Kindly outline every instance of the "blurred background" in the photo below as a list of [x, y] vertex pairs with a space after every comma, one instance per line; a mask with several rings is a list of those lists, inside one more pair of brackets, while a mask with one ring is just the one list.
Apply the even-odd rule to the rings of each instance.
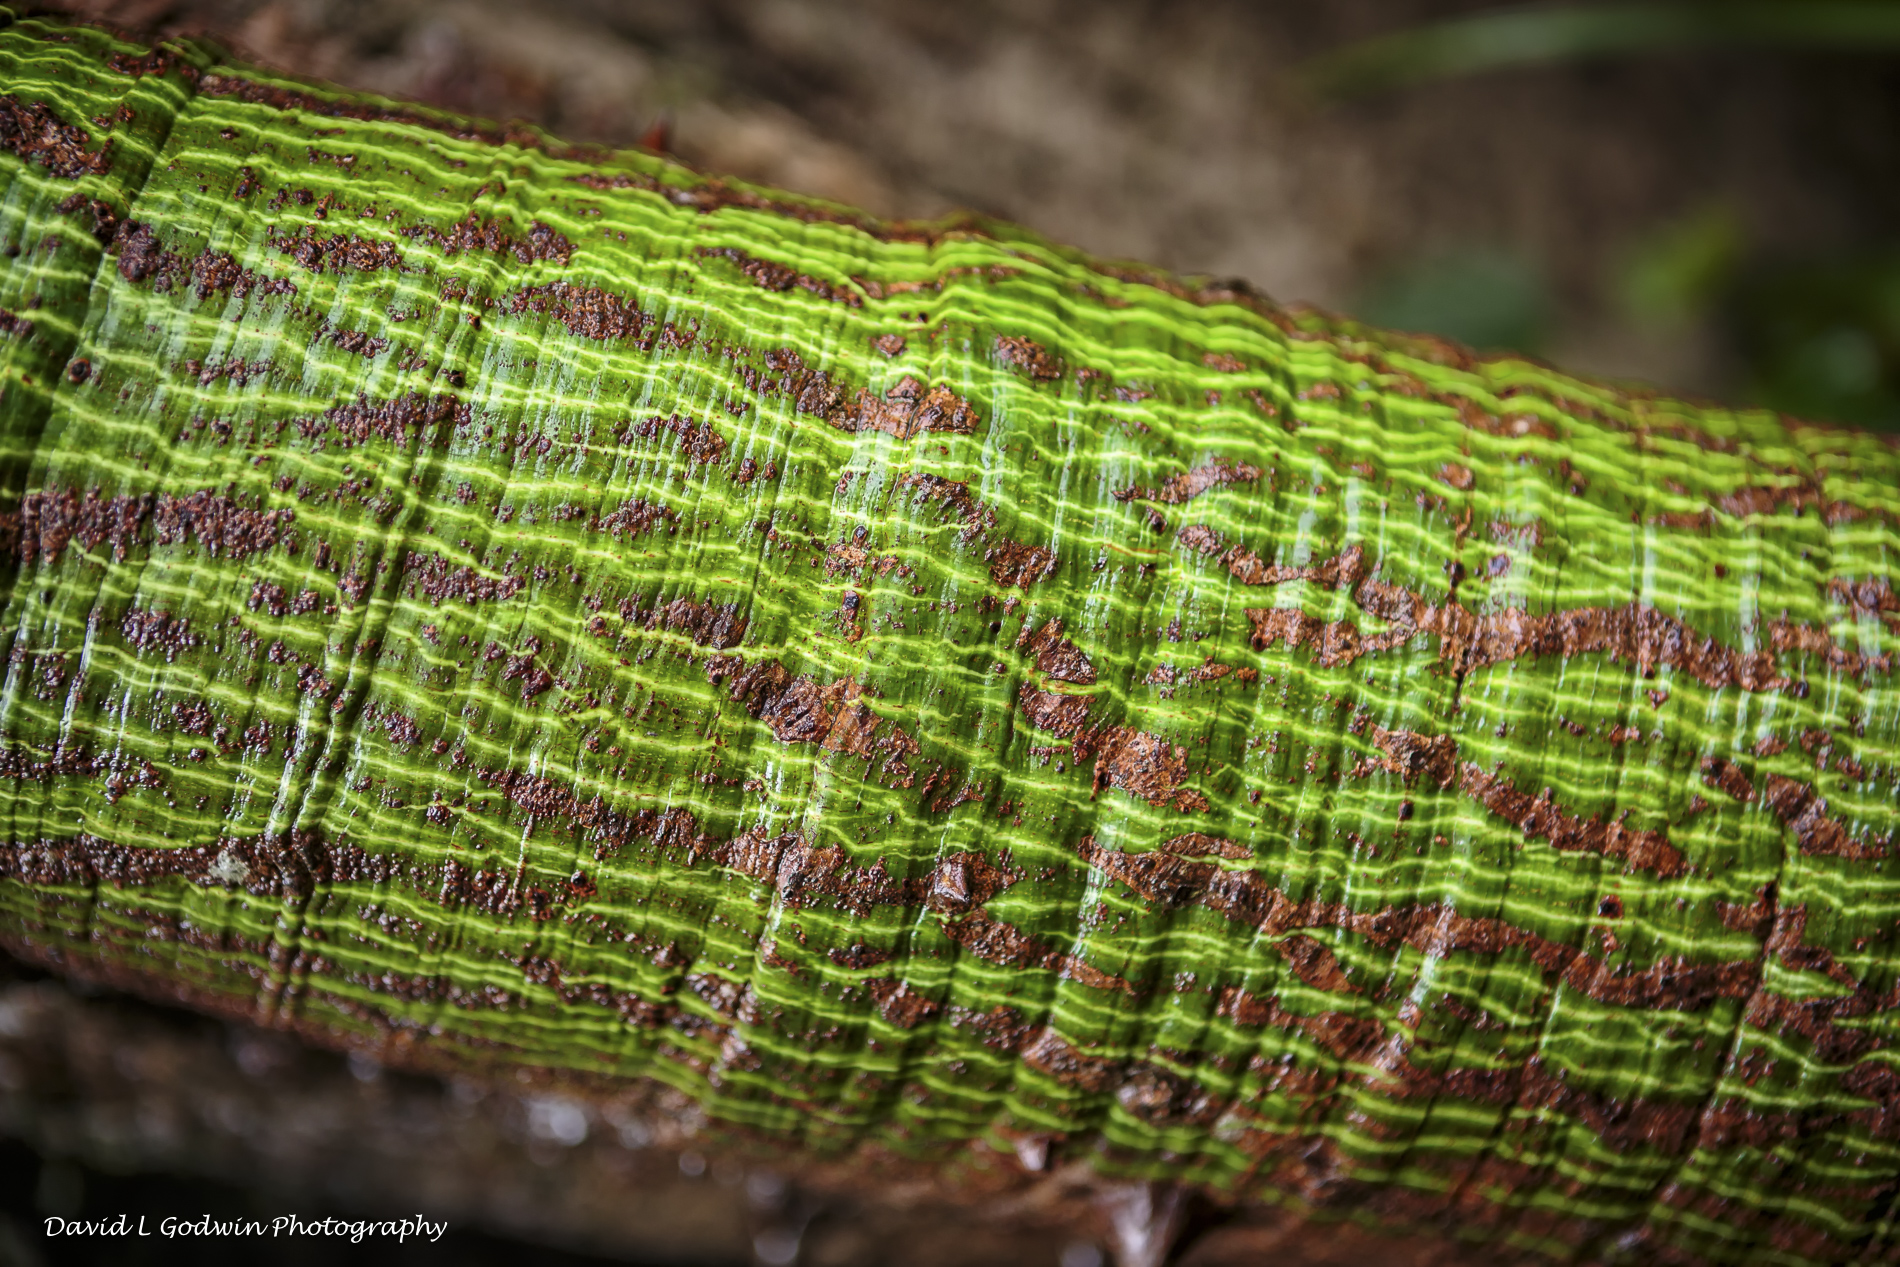
[[[1900, 2], [1855, 0], [1606, 3], [1509, 9], [1469, 0], [704, 0], [111, 0], [57, 6], [140, 32], [211, 34], [244, 57], [293, 72], [480, 115], [529, 119], [570, 140], [664, 148], [691, 164], [910, 218], [971, 207], [1093, 252], [1228, 278], [1374, 322], [1532, 354], [1585, 373], [1856, 425], [1900, 431]], [[860, 1194], [707, 1142], [685, 1102], [580, 1103], [529, 1088], [481, 1088], [404, 1077], [246, 1030], [0, 968], [0, 1263], [253, 1260], [256, 1245], [53, 1243], [38, 1233], [48, 1213], [446, 1213], [458, 1229], [447, 1247], [361, 1250], [352, 1257], [478, 1263], [519, 1259], [525, 1239], [540, 1262], [765, 1263], [1141, 1263], [1143, 1221], [1054, 1175], [973, 1209], [910, 1179]], [[1177, 1262], [1366, 1262], [1367, 1244], [1200, 1206], [1170, 1215]], [[1436, 1243], [1376, 1249], [1388, 1265], [1485, 1261]], [[335, 1249], [277, 1247], [285, 1261], [331, 1261]]]

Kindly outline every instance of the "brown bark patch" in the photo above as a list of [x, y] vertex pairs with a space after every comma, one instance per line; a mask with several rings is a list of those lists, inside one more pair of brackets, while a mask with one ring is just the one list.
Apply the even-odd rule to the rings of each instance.
[[474, 252], [513, 255], [523, 266], [543, 261], [566, 266], [575, 248], [569, 239], [540, 220], [532, 221], [526, 233], [516, 234], [514, 223], [504, 220], [483, 220], [473, 211], [446, 231], [428, 227], [408, 227], [398, 231], [405, 236], [433, 243], [446, 255]]
[[1545, 1070], [1541, 1060], [1533, 1056], [1521, 1066], [1491, 1070], [1458, 1070], [1436, 1073], [1405, 1066], [1401, 1094], [1408, 1098], [1446, 1096], [1485, 1103], [1514, 1105], [1526, 1111], [1559, 1114], [1578, 1121], [1610, 1147], [1619, 1151], [1637, 1148], [1653, 1150], [1665, 1156], [1679, 1156], [1704, 1141], [1702, 1133], [1735, 1111], [1718, 1106], [1668, 1102], [1637, 1097], [1613, 1098], [1576, 1090], [1564, 1079]]
[[1302, 1033], [1341, 1060], [1363, 1061], [1385, 1040], [1385, 1028], [1376, 1018], [1351, 1016], [1340, 1012], [1325, 1012], [1309, 1015], [1286, 1012], [1272, 996], [1258, 996], [1238, 987], [1228, 987], [1221, 992], [1215, 1012], [1243, 1027], [1265, 1026]]
[[716, 840], [703, 832], [694, 814], [679, 808], [620, 811], [598, 794], [584, 795], [575, 785], [504, 768], [477, 768], [475, 778], [494, 789], [528, 816], [528, 830], [546, 829], [573, 832], [581, 842], [591, 845], [596, 862], [609, 859], [641, 841], [648, 841], [664, 852], [683, 854], [687, 866], [711, 850]]
[[222, 555], [237, 561], [272, 548], [287, 538], [287, 527], [296, 517], [292, 509], [265, 510], [248, 507], [232, 498], [205, 490], [180, 497], [159, 494], [152, 503], [151, 520], [157, 545], [195, 543], [214, 558]]
[[1886, 845], [1865, 843], [1852, 837], [1839, 821], [1827, 815], [1827, 804], [1812, 785], [1769, 773], [1765, 781], [1764, 803], [1793, 833], [1803, 854], [1841, 857], [1854, 861], [1868, 861], [1884, 858], [1888, 851]]
[[1018, 705], [1032, 724], [1038, 728], [1065, 737], [1073, 737], [1082, 730], [1087, 721], [1092, 700], [1091, 696], [1044, 691], [1025, 685], [1018, 694]]
[[861, 545], [850, 542], [836, 542], [827, 547], [824, 559], [824, 570], [827, 576], [834, 577], [845, 574], [861, 575], [867, 567], [876, 576], [885, 576], [896, 570], [901, 577], [911, 575], [911, 570], [903, 565], [896, 555], [875, 555]]
[[197, 299], [203, 300], [218, 292], [229, 292], [233, 297], [242, 299], [254, 292], [263, 295], [293, 295], [297, 293], [296, 285], [289, 280], [268, 277], [243, 267], [232, 255], [223, 252], [205, 251], [192, 258], [189, 269]]
[[1032, 379], [1043, 382], [1050, 382], [1060, 378], [1063, 372], [1062, 361], [1040, 344], [1025, 338], [998, 335], [993, 342], [997, 359], [1003, 364], [1023, 371]]
[[1797, 484], [1782, 486], [1745, 486], [1716, 499], [1714, 506], [1727, 515], [1739, 518], [1751, 515], [1773, 514], [1786, 505], [1801, 509], [1811, 506], [1821, 507], [1824, 503], [1819, 489], [1808, 485]]
[[1060, 618], [1052, 618], [1032, 634], [1026, 624], [1015, 645], [1018, 650], [1035, 656], [1035, 665], [1038, 671], [1054, 679], [1080, 685], [1090, 685], [1096, 682], [1096, 673], [1091, 661], [1069, 640], [1062, 637], [1063, 623]]
[[59, 203], [55, 209], [62, 214], [81, 214], [91, 221], [90, 233], [102, 247], [108, 246], [114, 240], [120, 221], [120, 215], [111, 203], [75, 192]]
[[[176, 271], [178, 260], [176, 254], [164, 249], [149, 225], [129, 220], [118, 225], [113, 242], [118, 258], [117, 270], [126, 281], [134, 283], [143, 282], [162, 272], [168, 274]], [[169, 280], [158, 289], [170, 290]]]
[[1354, 767], [1353, 776], [1363, 777], [1376, 768], [1398, 775], [1406, 784], [1414, 783], [1422, 775], [1442, 789], [1450, 785], [1457, 776], [1457, 743], [1451, 736], [1428, 736], [1403, 730], [1391, 731], [1375, 726], [1372, 733], [1373, 742], [1381, 754], [1378, 758], [1364, 758]]
[[982, 910], [976, 910], [955, 919], [946, 920], [943, 925], [945, 933], [953, 942], [985, 961], [1008, 967], [1048, 967], [1062, 958], [1014, 925], [997, 919]]
[[23, 101], [17, 95], [0, 95], [0, 146], [23, 159], [40, 165], [59, 178], [73, 179], [106, 173], [109, 166], [110, 142], [95, 151], [89, 150], [90, 138], [82, 129], [63, 120], [44, 103]]
[[1398, 629], [1375, 635], [1363, 635], [1351, 621], [1327, 621], [1307, 615], [1298, 608], [1249, 609], [1244, 612], [1251, 626], [1250, 643], [1255, 650], [1264, 651], [1282, 641], [1290, 650], [1304, 646], [1314, 648], [1316, 661], [1324, 668], [1348, 666], [1362, 655], [1391, 650], [1404, 645], [1418, 634], [1415, 630]]
[[755, 718], [791, 684], [792, 676], [782, 663], [775, 660], [758, 661], [748, 665], [740, 656], [714, 656], [707, 662], [707, 678], [716, 685], [731, 679], [727, 697], [739, 703]]
[[459, 600], [470, 606], [483, 602], [507, 601], [526, 588], [526, 577], [509, 573], [492, 577], [469, 565], [457, 565], [440, 554], [411, 551], [406, 556], [403, 568], [411, 596], [419, 594], [438, 607], [447, 602]]
[[335, 883], [386, 883], [409, 875], [402, 861], [388, 855], [370, 855], [354, 844], [330, 840], [313, 828], [280, 835], [225, 839], [202, 845], [156, 847], [126, 846], [91, 835], [0, 844], [0, 875], [34, 886], [147, 887], [175, 877], [197, 884], [226, 884], [262, 898], [307, 897], [321, 885]]
[[[730, 678], [729, 698], [742, 704], [748, 714], [766, 724], [781, 743], [816, 743], [825, 750], [882, 762], [878, 772], [898, 787], [911, 787], [915, 776], [905, 758], [918, 755], [921, 747], [909, 732], [874, 713], [862, 700], [863, 687], [848, 676], [823, 685], [810, 675], [794, 676], [778, 661], [762, 661], [749, 666], [738, 656], [720, 656], [708, 663], [708, 678], [716, 684]], [[737, 636], [726, 645], [737, 645]]]
[[912, 473], [899, 478], [897, 488], [914, 487], [924, 499], [949, 508], [962, 520], [963, 528], [960, 535], [967, 541], [993, 527], [996, 521], [994, 511], [971, 493], [967, 482], [957, 481], [934, 475]]
[[303, 615], [324, 610], [325, 605], [321, 596], [316, 591], [307, 589], [293, 595], [276, 583], [260, 579], [254, 582], [246, 604], [247, 609], [254, 612], [261, 610], [278, 619], [293, 615]]
[[295, 518], [294, 510], [256, 510], [228, 497], [205, 490], [181, 496], [167, 494], [103, 497], [96, 488], [81, 495], [72, 489], [53, 488], [28, 492], [18, 510], [0, 515], [0, 552], [14, 555], [26, 563], [56, 561], [71, 542], [89, 551], [109, 545], [114, 562], [122, 562], [133, 545], [144, 544], [143, 529], [150, 524], [156, 545], [195, 543], [215, 557], [222, 554], [237, 561], [273, 547], [288, 537], [287, 527]]
[[[1629, 659], [1646, 678], [1660, 665], [1675, 668], [1714, 689], [1732, 685], [1749, 692], [1787, 689], [1798, 685], [1777, 672], [1772, 652], [1743, 653], [1701, 634], [1683, 622], [1645, 605], [1578, 608], [1536, 616], [1519, 607], [1478, 616], [1454, 601], [1435, 606], [1417, 592], [1366, 576], [1361, 547], [1353, 546], [1328, 562], [1308, 569], [1267, 565], [1238, 546], [1222, 552], [1222, 561], [1237, 578], [1250, 585], [1274, 585], [1301, 579], [1337, 588], [1351, 586], [1355, 605], [1389, 625], [1386, 631], [1366, 636], [1350, 621], [1324, 621], [1292, 608], [1247, 609], [1255, 650], [1264, 650], [1277, 642], [1315, 648], [1324, 668], [1348, 665], [1363, 655], [1395, 649], [1422, 632], [1440, 637], [1440, 659], [1459, 674], [1521, 658], [1608, 653], [1615, 660]], [[1222, 541], [1212, 530], [1195, 524], [1176, 536], [1181, 545], [1208, 554], [1221, 553]], [[1845, 665], [1839, 654], [1831, 662]]]
[[1622, 860], [1633, 869], [1649, 871], [1666, 879], [1688, 874], [1691, 865], [1663, 832], [1629, 829], [1619, 820], [1609, 822], [1567, 814], [1546, 795], [1535, 798], [1473, 763], [1466, 763], [1459, 771], [1460, 790], [1480, 801], [1487, 809], [1520, 829], [1527, 838], [1545, 838], [1553, 848], [1568, 852], [1588, 852]]
[[721, 248], [699, 247], [693, 253], [701, 258], [724, 258], [733, 263], [740, 272], [761, 288], [778, 293], [788, 292], [796, 287], [825, 300], [855, 308], [862, 306], [863, 298], [855, 289], [833, 284], [800, 272], [788, 266], [755, 257], [732, 247]]
[[1887, 577], [1869, 577], [1864, 579], [1832, 578], [1826, 582], [1825, 590], [1830, 600], [1853, 610], [1857, 616], [1889, 616], [1900, 613], [1900, 594], [1895, 593]]
[[1891, 655], [1884, 653], [1862, 654], [1844, 649], [1824, 630], [1808, 625], [1777, 619], [1768, 623], [1769, 645], [1780, 653], [1795, 652], [1818, 656], [1834, 670], [1849, 676], [1860, 676], [1870, 671], [1889, 672], [1891, 668]]
[[45, 783], [58, 779], [83, 779], [99, 781], [105, 802], [113, 804], [134, 787], [161, 791], [166, 787], [163, 774], [148, 761], [131, 759], [116, 753], [96, 753], [84, 744], [62, 744], [43, 752], [25, 744], [7, 743], [0, 745], [0, 780]]
[[829, 736], [838, 716], [838, 701], [843, 692], [840, 683], [829, 690], [809, 675], [800, 675], [758, 715], [781, 743], [819, 743]]
[[1274, 948], [1288, 963], [1295, 975], [1306, 985], [1331, 993], [1359, 994], [1361, 989], [1351, 983], [1331, 949], [1311, 937], [1297, 934], [1274, 944]]
[[300, 267], [315, 273], [369, 272], [381, 270], [405, 271], [405, 265], [395, 244], [346, 235], [323, 236], [308, 228], [298, 235], [288, 235], [269, 239], [271, 247], [290, 256]]
[[313, 450], [356, 448], [373, 439], [406, 449], [431, 431], [434, 444], [446, 442], [449, 430], [468, 426], [471, 420], [470, 406], [447, 394], [428, 395], [412, 392], [383, 401], [361, 395], [353, 402], [335, 406], [316, 417], [295, 420], [294, 427], [303, 438], [312, 442]]
[[221, 379], [228, 381], [241, 388], [254, 379], [266, 379], [272, 367], [269, 361], [245, 362], [237, 357], [222, 361], [204, 362], [190, 358], [181, 365], [186, 374], [196, 377], [200, 385], [208, 385]]
[[0, 516], [0, 545], [28, 566], [37, 561], [56, 562], [71, 541], [90, 552], [108, 545], [114, 562], [124, 561], [131, 546], [142, 543], [141, 533], [154, 499], [149, 495], [103, 497], [97, 488], [87, 490], [83, 496], [68, 488], [53, 488], [27, 492], [19, 509]]
[[710, 423], [702, 422], [695, 423], [678, 415], [667, 417], [649, 417], [631, 427], [628, 434], [651, 440], [666, 432], [678, 438], [679, 450], [693, 464], [715, 464], [722, 461], [727, 450], [727, 443], [714, 429]]
[[1094, 754], [1094, 792], [1111, 786], [1147, 801], [1152, 805], [1184, 811], [1205, 811], [1210, 805], [1201, 793], [1181, 786], [1190, 778], [1186, 749], [1163, 738], [1125, 726], [1114, 726], [1077, 737], [1073, 746], [1078, 763]]
[[654, 320], [631, 302], [615, 294], [593, 287], [575, 287], [563, 281], [545, 285], [523, 288], [509, 297], [503, 310], [514, 315], [533, 313], [551, 316], [577, 337], [603, 342], [631, 340], [643, 349], [650, 348], [654, 337]]
[[907, 376], [880, 396], [862, 389], [847, 402], [806, 410], [824, 415], [834, 425], [847, 432], [878, 431], [906, 440], [923, 433], [971, 434], [979, 421], [973, 407], [943, 384], [925, 390], [915, 378]]
[[[1211, 657], [1201, 664], [1183, 670], [1166, 663], [1157, 664], [1143, 680], [1143, 684], [1161, 688], [1159, 693], [1164, 699], [1173, 697], [1175, 685], [1183, 683], [1191, 685], [1220, 680], [1236, 672], [1233, 666], [1215, 662]], [[1257, 670], [1241, 668], [1237, 681], [1250, 682], [1257, 680]]]
[[1210, 460], [1172, 477], [1158, 489], [1151, 490], [1139, 485], [1116, 491], [1112, 494], [1118, 501], [1149, 500], [1178, 505], [1193, 499], [1212, 488], [1235, 483], [1250, 483], [1258, 480], [1264, 474], [1257, 466], [1218, 459]]
[[379, 356], [388, 349], [389, 339], [378, 336], [371, 336], [364, 332], [341, 329], [332, 329], [327, 336], [330, 342], [341, 350], [368, 358]]
[[421, 739], [422, 729], [415, 719], [395, 709], [379, 709], [372, 706], [365, 708], [363, 716], [369, 724], [380, 727], [393, 745], [402, 748], [413, 748]]
[[[989, 236], [980, 218], [965, 215], [930, 221], [884, 221], [824, 204], [787, 199], [775, 199], [714, 177], [699, 177], [689, 186], [666, 184], [650, 176], [627, 171], [599, 171], [579, 174], [566, 179], [595, 190], [642, 190], [662, 194], [669, 203], [707, 214], [732, 206], [771, 212], [804, 222], [837, 223], [855, 228], [877, 240], [932, 245], [950, 236]], [[875, 297], [936, 287], [930, 283], [902, 284], [884, 287], [866, 281], [866, 291]], [[1014, 276], [1019, 270], [996, 265], [986, 269], [946, 269], [950, 275], [980, 274], [995, 277]], [[542, 137], [520, 142], [547, 148]]]
[[910, 1030], [935, 1016], [940, 1010], [940, 1004], [910, 987], [908, 983], [891, 978], [873, 978], [864, 983], [881, 1013], [888, 1022], [901, 1029]]
[[889, 961], [895, 957], [895, 952], [888, 949], [872, 947], [860, 942], [847, 947], [834, 947], [825, 952], [833, 964], [856, 971], [861, 971]]
[[645, 626], [649, 631], [661, 628], [686, 635], [697, 645], [723, 651], [738, 646], [743, 639], [750, 621], [740, 613], [737, 604], [719, 604], [681, 596], [664, 605], [656, 605], [647, 616]]
[[165, 247], [150, 225], [140, 221], [128, 220], [117, 223], [107, 250], [117, 255], [117, 270], [127, 282], [140, 283], [150, 281], [156, 293], [167, 293], [188, 281], [201, 302], [215, 293], [226, 292], [241, 300], [254, 293], [262, 295], [295, 295], [298, 287], [288, 279], [272, 278], [245, 268], [229, 253], [207, 250], [187, 260]]
[[1639, 674], [1648, 677], [1658, 665], [1675, 668], [1714, 690], [1731, 685], [1750, 692], [1788, 689], [1796, 684], [1777, 672], [1773, 655], [1767, 652], [1742, 653], [1653, 608], [1633, 604], [1616, 608], [1581, 608], [1535, 616], [1519, 608], [1478, 617], [1454, 602], [1434, 608], [1408, 592], [1367, 580], [1354, 593], [1363, 608], [1399, 626], [1439, 635], [1442, 659], [1460, 673], [1516, 659], [1555, 655], [1567, 659], [1584, 654], [1609, 654], [1613, 660], [1632, 660]]
[[1218, 554], [1220, 563], [1241, 583], [1252, 586], [1278, 585], [1296, 581], [1307, 581], [1329, 588], [1339, 588], [1356, 584], [1366, 575], [1363, 547], [1355, 544], [1334, 557], [1319, 564], [1299, 566], [1267, 564], [1251, 551], [1237, 545], [1223, 549], [1225, 543], [1217, 533], [1203, 525], [1187, 525], [1177, 535], [1178, 544], [1204, 554]]
[[153, 651], [162, 652], [168, 663], [176, 659], [176, 655], [199, 646], [201, 639], [191, 631], [189, 617], [176, 617], [161, 609], [142, 609], [134, 606], [128, 608], [121, 622], [121, 632], [126, 642], [141, 654]]
[[988, 547], [985, 553], [985, 562], [989, 564], [991, 580], [999, 586], [1027, 589], [1050, 576], [1055, 570], [1058, 562], [1057, 555], [1052, 549], [1028, 545], [1006, 538]]
[[772, 886], [779, 902], [794, 909], [827, 900], [862, 917], [879, 905], [917, 905], [920, 884], [899, 880], [889, 875], [881, 859], [870, 868], [850, 866], [842, 849], [835, 846], [816, 848], [796, 833], [769, 838], [761, 828], [755, 828], [715, 848], [709, 856], [713, 862]]
[[1746, 803], [1757, 799], [1757, 794], [1747, 775], [1736, 766], [1723, 758], [1711, 756], [1703, 759], [1701, 765], [1704, 784], [1725, 793], [1736, 800]]
[[1051, 1028], [1045, 1028], [1028, 1037], [1022, 1051], [1022, 1059], [1025, 1064], [1054, 1078], [1065, 1085], [1090, 1093], [1102, 1093], [1112, 1088], [1121, 1080], [1122, 1062], [1091, 1055], [1062, 1038]]
[[1725, 902], [1718, 899], [1714, 905], [1724, 926], [1734, 931], [1747, 933], [1765, 942], [1768, 938], [1777, 913], [1777, 885], [1773, 880], [1756, 890], [1755, 901], [1746, 904]]
[[607, 514], [596, 519], [592, 526], [597, 530], [607, 532], [618, 538], [623, 535], [635, 537], [657, 530], [664, 525], [676, 523], [679, 517], [676, 512], [664, 506], [636, 497], [629, 500]]
[[1177, 856], [1192, 857], [1217, 856], [1228, 860], [1243, 861], [1253, 858], [1252, 851], [1245, 846], [1232, 841], [1199, 832], [1191, 832], [1164, 841], [1157, 847], [1160, 851]]
[[1094, 757], [1093, 795], [1110, 786], [1147, 800], [1152, 805], [1184, 811], [1202, 811], [1210, 807], [1202, 793], [1181, 787], [1189, 777], [1186, 750], [1161, 737], [1126, 726], [1110, 725], [1085, 730], [1092, 697], [1048, 692], [1026, 685], [1018, 693], [1018, 706], [1034, 726], [1073, 740], [1073, 755], [1078, 765]]

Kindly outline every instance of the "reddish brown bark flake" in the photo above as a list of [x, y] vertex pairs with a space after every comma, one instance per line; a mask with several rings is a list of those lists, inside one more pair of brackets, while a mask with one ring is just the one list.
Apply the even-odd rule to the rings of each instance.
[[503, 306], [504, 311], [517, 315], [532, 313], [550, 315], [577, 337], [603, 342], [628, 340], [643, 348], [649, 347], [654, 337], [654, 321], [629, 300], [598, 288], [573, 286], [564, 281], [524, 288], [509, 297]]
[[1032, 379], [1043, 382], [1052, 382], [1061, 377], [1063, 372], [1061, 361], [1043, 346], [1029, 339], [1009, 336], [999, 336], [993, 341], [997, 359], [1004, 364], [1023, 371]]
[[1749, 778], [1738, 767], [1724, 759], [1711, 756], [1702, 761], [1703, 781], [1707, 786], [1720, 790], [1736, 800], [1746, 803], [1757, 799], [1756, 792]]
[[677, 438], [679, 452], [691, 462], [697, 464], [716, 464], [722, 461], [727, 449], [726, 441], [706, 422], [695, 422], [677, 415], [666, 417], [649, 417], [633, 425], [629, 431], [630, 435], [650, 439], [669, 433]]
[[1033, 546], [1009, 539], [1004, 539], [990, 546], [985, 554], [985, 562], [990, 563], [990, 577], [999, 586], [1027, 589], [1054, 573], [1058, 560], [1054, 551], [1045, 547]]
[[863, 389], [846, 403], [808, 410], [824, 414], [833, 424], [848, 432], [880, 431], [906, 440], [923, 433], [972, 434], [978, 419], [969, 404], [942, 384], [926, 391], [915, 378], [907, 376], [880, 396]]
[[90, 139], [82, 129], [63, 120], [42, 102], [26, 102], [13, 94], [0, 95], [0, 146], [21, 158], [44, 167], [54, 175], [66, 179], [103, 174], [109, 166], [109, 143], [96, 151], [88, 149]]
[[526, 588], [526, 577], [507, 573], [491, 576], [469, 565], [459, 565], [437, 553], [413, 551], [406, 556], [403, 571], [409, 580], [410, 592], [419, 595], [438, 607], [447, 602], [459, 601], [470, 606], [483, 602], [496, 602], [509, 600]]
[[[1213, 488], [1236, 483], [1250, 483], [1259, 480], [1263, 473], [1258, 466], [1219, 459], [1211, 459], [1169, 478], [1157, 489], [1152, 490], [1139, 485], [1115, 491], [1112, 495], [1119, 501], [1148, 500], [1177, 505], [1185, 503]], [[1196, 528], [1196, 533], [1210, 533], [1207, 528]]]
[[1054, 679], [1079, 685], [1091, 685], [1097, 680], [1094, 666], [1073, 642], [1062, 637], [1063, 623], [1059, 618], [1052, 618], [1032, 633], [1027, 624], [1016, 642], [1016, 649], [1035, 656], [1035, 664], [1038, 671]]
[[1210, 804], [1202, 793], [1181, 786], [1190, 778], [1186, 749], [1162, 737], [1125, 726], [1115, 726], [1077, 736], [1073, 747], [1078, 763], [1094, 755], [1094, 790], [1098, 793], [1105, 787], [1113, 787], [1147, 801], [1152, 805], [1183, 811], [1205, 811]]
[[817, 296], [822, 299], [852, 307], [861, 307], [864, 297], [852, 288], [831, 283], [778, 263], [758, 258], [732, 247], [721, 248], [699, 247], [694, 252], [699, 258], [723, 258], [734, 264], [740, 272], [755, 284], [767, 290], [782, 293], [796, 288]]
[[508, 219], [484, 220], [471, 211], [463, 220], [444, 230], [421, 226], [398, 230], [405, 236], [428, 242], [447, 255], [475, 252], [513, 255], [523, 266], [541, 261], [566, 266], [574, 250], [573, 242], [541, 220], [532, 221], [526, 233], [519, 233]]
[[1686, 858], [1668, 839], [1664, 832], [1625, 828], [1620, 818], [1611, 822], [1569, 814], [1553, 803], [1547, 792], [1536, 798], [1516, 788], [1512, 783], [1468, 762], [1459, 770], [1459, 786], [1465, 793], [1480, 801], [1488, 810], [1518, 827], [1527, 837], [1547, 839], [1553, 848], [1568, 852], [1584, 851], [1622, 860], [1632, 869], [1649, 871], [1665, 879], [1687, 874], [1691, 868]]
[[400, 253], [394, 244], [366, 239], [351, 235], [322, 236], [309, 229], [298, 235], [271, 238], [271, 246], [288, 255], [301, 267], [315, 273], [339, 273], [350, 270], [367, 272], [381, 270], [403, 271], [405, 266]]
[[1888, 853], [1887, 845], [1863, 842], [1851, 836], [1844, 825], [1827, 814], [1827, 801], [1817, 795], [1813, 785], [1770, 773], [1765, 780], [1764, 803], [1792, 832], [1803, 854], [1833, 856], [1855, 861], [1883, 859]]
[[937, 1002], [910, 987], [908, 983], [887, 977], [868, 979], [864, 984], [886, 1020], [901, 1029], [913, 1029], [936, 1015], [941, 1008]]

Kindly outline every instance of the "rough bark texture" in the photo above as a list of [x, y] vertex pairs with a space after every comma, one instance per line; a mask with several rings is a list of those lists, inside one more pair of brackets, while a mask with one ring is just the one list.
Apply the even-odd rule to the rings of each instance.
[[1, 31], [1, 429], [9, 650], [0, 719], [9, 826], [0, 846], [0, 935], [23, 958], [415, 1066], [490, 1076], [520, 1067], [603, 1095], [637, 1077], [675, 1087], [712, 1119], [835, 1158], [911, 1157], [967, 1176], [1061, 1169], [1487, 1238], [1504, 1254], [1586, 1260], [1884, 1260], [1900, 1164], [1888, 1028], [1895, 1015], [1893, 588], [1900, 458], [1877, 439], [1650, 397], [1276, 306], [1247, 290], [1101, 264], [984, 220], [900, 225], [676, 167], [224, 66], [197, 46], [131, 47], [95, 32], [17, 20]]

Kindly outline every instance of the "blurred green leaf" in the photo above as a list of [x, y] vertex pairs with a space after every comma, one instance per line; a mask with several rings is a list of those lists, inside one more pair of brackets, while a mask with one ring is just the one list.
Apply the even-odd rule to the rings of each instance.
[[1374, 325], [1446, 337], [1482, 349], [1532, 352], [1541, 345], [1550, 324], [1552, 304], [1547, 284], [1540, 270], [1526, 259], [1494, 248], [1476, 246], [1451, 249], [1387, 273], [1358, 298], [1353, 310]]
[[1725, 204], [1714, 204], [1665, 227], [1635, 245], [1624, 264], [1618, 286], [1620, 300], [1628, 316], [1641, 325], [1678, 328], [1699, 319], [1719, 299], [1741, 263], [1746, 243], [1738, 215]]
[[1506, 67], [1691, 47], [1756, 46], [1780, 49], [1819, 48], [1850, 52], [1890, 53], [1900, 49], [1900, 5], [1889, 0], [1739, 0], [1729, 3], [1606, 3], [1494, 11], [1406, 30], [1347, 46], [1310, 62], [1297, 76], [1297, 87], [1316, 99], [1337, 99]]
[[1739, 275], [1724, 298], [1719, 315], [1744, 366], [1750, 392], [1759, 403], [1794, 415], [1890, 430], [1900, 430], [1900, 251], [1890, 248], [1817, 261], [1790, 261], [1759, 265]]

